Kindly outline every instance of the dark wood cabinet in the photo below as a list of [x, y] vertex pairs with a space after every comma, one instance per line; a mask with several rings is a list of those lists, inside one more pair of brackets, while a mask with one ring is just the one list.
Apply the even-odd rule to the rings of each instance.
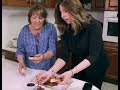
[[105, 10], [118, 10], [118, 0], [106, 0], [105, 5]]
[[105, 10], [105, 0], [91, 0], [91, 8], [94, 10]]
[[7, 6], [30, 6], [30, 2], [25, 0], [2, 0], [2, 5]]
[[5, 58], [6, 59], [18, 62], [17, 59], [15, 52], [13, 51], [3, 49], [4, 54]]
[[56, 2], [56, 0], [46, 0], [45, 7], [50, 8], [55, 8]]
[[[118, 0], [85, 0], [87, 1], [83, 0], [80, 0], [83, 6], [85, 5], [83, 4], [87, 5], [88, 3], [88, 6], [91, 2], [91, 10], [111, 10], [109, 11], [114, 10], [112, 11], [116, 10], [114, 11], [118, 10]], [[89, 5], [89, 7], [90, 7], [90, 6]]]
[[54, 8], [56, 3], [56, 0], [46, 0], [46, 2], [35, 2], [32, 0], [2, 0], [2, 5], [7, 6], [14, 6], [25, 7], [29, 7], [33, 6], [37, 4], [41, 4], [40, 5], [45, 7], [48, 8]]
[[91, 0], [91, 6], [93, 10], [114, 10], [112, 11], [116, 10], [114, 11], [118, 10], [118, 0]]
[[109, 82], [118, 84], [118, 44], [116, 43], [108, 42], [104, 42], [104, 47], [106, 48], [107, 52], [110, 62], [110, 64], [106, 73], [106, 77], [105, 80]]

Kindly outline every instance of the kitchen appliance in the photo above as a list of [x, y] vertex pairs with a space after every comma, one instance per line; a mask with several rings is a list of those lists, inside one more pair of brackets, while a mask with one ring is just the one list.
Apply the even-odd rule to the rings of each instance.
[[104, 16], [103, 29], [102, 35], [103, 39], [103, 41], [116, 42], [118, 43], [118, 19], [117, 14], [118, 16], [118, 11], [104, 11]]

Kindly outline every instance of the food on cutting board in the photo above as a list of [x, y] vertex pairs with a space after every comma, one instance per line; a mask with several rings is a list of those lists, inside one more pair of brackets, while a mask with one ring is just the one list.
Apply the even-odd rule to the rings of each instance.
[[46, 90], [40, 86], [36, 88], [38, 89], [36, 90]]
[[54, 86], [58, 85], [58, 82], [60, 82], [64, 80], [62, 78], [58, 78], [53, 76], [54, 77], [51, 77], [48, 81], [44, 83], [45, 85]]

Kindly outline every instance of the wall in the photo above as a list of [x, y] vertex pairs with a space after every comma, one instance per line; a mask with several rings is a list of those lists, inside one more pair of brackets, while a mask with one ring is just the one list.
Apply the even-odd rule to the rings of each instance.
[[[7, 48], [8, 42], [12, 39], [17, 37], [21, 29], [24, 25], [28, 24], [27, 16], [28, 10], [31, 8], [29, 7], [12, 7], [2, 6], [2, 49], [3, 49]], [[99, 21], [103, 22], [103, 18], [104, 14], [103, 16], [103, 11], [96, 12], [90, 11], [88, 13], [92, 14], [94, 18], [98, 19]], [[52, 8], [47, 8], [48, 14], [48, 18], [47, 18], [49, 22], [54, 23], [54, 9]], [[59, 33], [57, 30], [57, 34], [59, 35]]]

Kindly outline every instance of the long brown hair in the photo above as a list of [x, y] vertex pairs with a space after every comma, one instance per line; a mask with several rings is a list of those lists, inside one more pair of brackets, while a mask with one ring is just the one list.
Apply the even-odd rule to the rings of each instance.
[[76, 35], [82, 28], [86, 27], [87, 23], [89, 23], [89, 22], [92, 18], [93, 17], [89, 14], [85, 13], [81, 3], [80, 0], [61, 0], [56, 4], [54, 16], [55, 16], [55, 24], [57, 24], [57, 27], [60, 32], [60, 34], [63, 34], [67, 29], [69, 25], [61, 18], [61, 13], [59, 9], [59, 5], [63, 6], [73, 17], [74, 18], [71, 23], [71, 25], [75, 33], [73, 34]]

